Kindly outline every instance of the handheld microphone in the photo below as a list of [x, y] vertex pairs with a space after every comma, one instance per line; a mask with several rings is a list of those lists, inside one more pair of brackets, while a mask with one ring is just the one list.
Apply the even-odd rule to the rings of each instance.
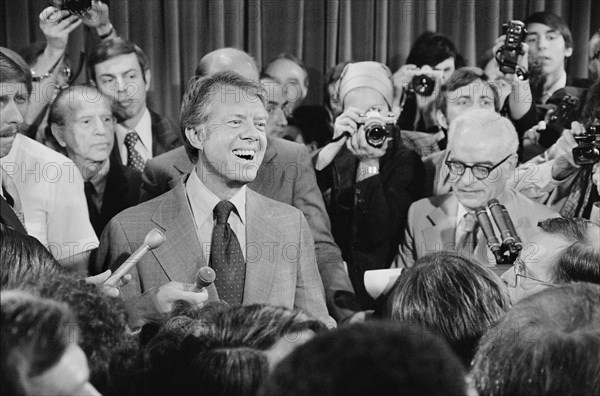
[[487, 244], [490, 249], [494, 254], [497, 259], [501, 254], [500, 250], [501, 246], [500, 241], [496, 237], [491, 221], [488, 215], [485, 207], [479, 207], [476, 211], [476, 216], [479, 223], [486, 239]]
[[216, 277], [216, 272], [210, 267], [206, 266], [200, 268], [197, 273], [196, 278], [196, 287], [199, 291], [209, 286], [215, 281]]
[[509, 230], [510, 230], [515, 241], [514, 246], [516, 250], [514, 253], [518, 252], [518, 251], [522, 250], [523, 246], [519, 236], [517, 234], [516, 229], [508, 212], [505, 206], [501, 205], [500, 205], [504, 219], [508, 226]]
[[497, 199], [493, 199], [488, 201], [488, 205], [489, 207], [495, 222], [499, 230], [501, 235], [502, 243], [508, 247], [512, 252], [514, 248], [515, 239], [505, 219], [504, 215], [502, 211], [502, 206]]
[[152, 250], [160, 246], [166, 239], [163, 233], [158, 228], [152, 228], [145, 237], [143, 243], [105, 282], [104, 285], [114, 287], [118, 284], [118, 281], [134, 267], [149, 250]]

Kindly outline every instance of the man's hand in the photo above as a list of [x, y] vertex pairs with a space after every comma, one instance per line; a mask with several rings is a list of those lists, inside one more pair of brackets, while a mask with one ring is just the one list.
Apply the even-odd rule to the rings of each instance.
[[127, 284], [131, 281], [132, 277], [130, 274], [127, 274], [122, 277], [116, 287], [108, 286], [103, 283], [108, 280], [112, 273], [111, 269], [104, 272], [103, 273], [85, 278], [86, 282], [98, 286], [101, 291], [105, 294], [111, 297], [117, 297], [121, 294], [118, 288]]
[[184, 300], [196, 305], [202, 304], [208, 300], [208, 293], [206, 289], [198, 290], [195, 284], [189, 284], [172, 281], [159, 287], [156, 292], [155, 299], [155, 304], [158, 312], [167, 313], [171, 311], [173, 303], [178, 300]]
[[62, 56], [66, 48], [68, 41], [68, 37], [71, 32], [79, 26], [83, 22], [76, 16], [71, 14], [65, 10], [60, 10], [51, 6], [43, 10], [39, 16], [39, 26], [47, 40], [46, 50], [58, 55], [59, 54]]
[[110, 24], [109, 14], [109, 10], [108, 5], [100, 1], [92, 1], [92, 7], [84, 13], [81, 17], [81, 19], [85, 25], [91, 28], [99, 28]]
[[540, 137], [540, 132], [546, 129], [546, 121], [540, 121], [539, 123], [526, 131], [523, 135], [523, 147], [527, 147], [532, 146], [538, 144]]
[[[518, 55], [517, 60], [517, 65], [521, 66], [525, 71], [528, 70], [528, 58], [529, 46], [524, 41], [521, 46], [523, 53], [522, 55]], [[507, 35], [503, 35], [496, 39], [493, 49], [492, 49], [494, 57], [498, 50], [505, 44], [506, 36]], [[514, 73], [502, 73], [505, 77], [507, 81], [512, 82], [518, 82], [520, 81]]]
[[416, 65], [412, 64], [406, 64], [399, 68], [392, 76], [393, 80], [395, 95], [399, 98], [404, 91], [404, 90], [408, 89], [414, 74], [411, 72], [418, 69]]
[[578, 145], [574, 137], [575, 136], [586, 132], [584, 128], [579, 122], [573, 122], [571, 126], [571, 130], [564, 130], [561, 136], [553, 146], [549, 150], [549, 158], [554, 158], [554, 163], [552, 167], [552, 177], [556, 180], [563, 180], [575, 172], [580, 166], [576, 164], [571, 150]]

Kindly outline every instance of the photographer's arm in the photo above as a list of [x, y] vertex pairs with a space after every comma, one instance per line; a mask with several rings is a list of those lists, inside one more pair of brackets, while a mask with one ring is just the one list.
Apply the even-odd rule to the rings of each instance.
[[110, 21], [108, 5], [100, 1], [93, 1], [91, 9], [86, 12], [81, 18], [85, 25], [95, 30], [100, 40], [104, 40], [118, 37], [117, 33]]

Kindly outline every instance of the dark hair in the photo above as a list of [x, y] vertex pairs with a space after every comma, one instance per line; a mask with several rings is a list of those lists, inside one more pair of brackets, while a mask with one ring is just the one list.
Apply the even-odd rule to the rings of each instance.
[[556, 264], [551, 270], [552, 282], [556, 283], [579, 282], [588, 282], [600, 284], [600, 249], [598, 246], [598, 241], [600, 237], [600, 226], [586, 219], [580, 218], [551, 218], [538, 223], [538, 225], [544, 232], [561, 237], [571, 244], [559, 254]]
[[455, 395], [467, 393], [463, 369], [456, 358], [443, 341], [431, 335], [423, 329], [411, 325], [402, 326], [386, 323], [371, 322], [346, 326], [336, 331], [316, 337], [307, 343], [298, 347], [277, 366], [268, 378], [259, 394], [267, 396], [342, 395], [413, 395], [422, 394]]
[[2, 263], [2, 271], [0, 272], [1, 286], [2, 289], [9, 289], [14, 288], [26, 280], [37, 280], [54, 273], [64, 273], [63, 269], [48, 250], [35, 238], [17, 231], [3, 224], [0, 224], [0, 263]]
[[470, 364], [478, 340], [489, 327], [502, 317], [510, 305], [508, 294], [500, 279], [490, 270], [458, 254], [446, 252], [439, 252], [425, 255], [417, 261], [414, 267], [403, 271], [388, 297], [386, 304], [387, 316], [393, 321], [401, 323], [414, 323], [424, 326], [434, 333], [446, 339], [466, 366]]
[[[304, 330], [311, 330], [317, 333], [325, 331], [325, 325], [319, 321], [311, 319], [303, 313], [284, 308], [259, 304], [246, 306], [229, 306], [222, 304], [209, 304], [200, 308], [193, 307], [190, 303], [180, 301], [174, 306], [174, 310], [155, 338], [151, 340], [145, 348], [143, 360], [146, 368], [147, 387], [158, 390], [159, 395], [173, 393], [173, 389], [178, 389], [176, 393], [187, 394], [199, 389], [207, 394], [216, 395], [240, 394], [247, 395], [255, 394], [258, 387], [268, 372], [268, 362], [264, 352], [282, 338], [291, 333]], [[212, 370], [204, 370], [208, 366]]]
[[265, 70], [267, 69], [269, 65], [278, 60], [282, 59], [291, 61], [299, 66], [304, 72], [305, 76], [303, 84], [307, 89], [309, 86], [308, 72], [304, 64], [300, 59], [293, 55], [288, 53], [281, 53], [270, 59], [267, 65], [264, 69]]
[[22, 57], [15, 52], [5, 47], [0, 47], [0, 82], [5, 83], [21, 83], [25, 84], [28, 94], [31, 94], [32, 88], [32, 75], [29, 67]]
[[523, 300], [514, 306], [499, 323], [492, 328], [483, 336], [473, 363], [472, 376], [480, 395], [583, 395], [600, 394], [600, 304], [600, 286], [586, 283], [575, 283], [546, 289]]
[[47, 299], [37, 298], [23, 291], [1, 291], [1, 306], [1, 364], [0, 389], [4, 395], [26, 395], [22, 382], [26, 378], [40, 375], [55, 365], [62, 357], [72, 340], [75, 321], [67, 305]]
[[465, 66], [465, 62], [461, 55], [457, 51], [455, 45], [448, 37], [440, 33], [426, 31], [416, 39], [406, 60], [406, 64], [415, 64], [418, 68], [427, 65], [433, 68], [438, 64], [449, 58], [455, 59], [455, 68], [459, 68]]
[[538, 12], [530, 15], [524, 22], [526, 27], [530, 24], [535, 23], [546, 25], [553, 29], [557, 31], [563, 36], [565, 43], [566, 48], [573, 48], [573, 41], [571, 32], [569, 27], [561, 17], [555, 14], [548, 12]]
[[121, 55], [125, 55], [135, 53], [140, 66], [144, 82], [146, 82], [146, 77], [145, 73], [149, 68], [149, 63], [146, 56], [140, 47], [128, 40], [118, 37], [104, 40], [97, 45], [89, 55], [87, 62], [88, 75], [90, 76], [91, 81], [97, 82], [96, 80], [95, 65]]
[[441, 87], [440, 93], [436, 99], [436, 107], [441, 110], [445, 117], [447, 114], [447, 106], [448, 100], [447, 96], [449, 92], [454, 91], [462, 87], [469, 85], [475, 81], [480, 80], [491, 90], [494, 98], [494, 107], [496, 112], [500, 112], [501, 106], [500, 99], [497, 88], [494, 84], [490, 84], [488, 75], [481, 69], [477, 67], [462, 67], [462, 68], [455, 70], [445, 83]]
[[[264, 103], [265, 97], [262, 89], [259, 83], [247, 79], [234, 72], [228, 71], [224, 71], [209, 76], [201, 77], [193, 77], [183, 97], [180, 116], [181, 120], [181, 129], [184, 145], [189, 158], [192, 163], [198, 162], [198, 149], [192, 146], [185, 133], [186, 128], [197, 128], [203, 126], [207, 121], [214, 99], [223, 98], [230, 94], [242, 95], [247, 100], [247, 95], [254, 96]], [[226, 86], [238, 89], [238, 93], [235, 93], [222, 91]]]

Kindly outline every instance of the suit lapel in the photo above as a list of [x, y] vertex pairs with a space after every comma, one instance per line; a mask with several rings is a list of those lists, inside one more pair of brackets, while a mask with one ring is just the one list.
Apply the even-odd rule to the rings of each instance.
[[272, 226], [274, 220], [272, 209], [268, 207], [258, 194], [247, 188], [246, 211], [246, 275], [243, 302], [267, 301], [275, 277], [277, 252], [283, 252], [283, 246], [273, 245], [278, 241], [282, 240], [277, 229]]
[[441, 201], [439, 206], [435, 208], [432, 212], [427, 215], [427, 219], [431, 222], [431, 227], [424, 228], [423, 233], [424, 240], [426, 241], [428, 246], [439, 244], [442, 249], [447, 249], [450, 247], [454, 247], [456, 223], [456, 217], [458, 201], [453, 194], [447, 194]]

